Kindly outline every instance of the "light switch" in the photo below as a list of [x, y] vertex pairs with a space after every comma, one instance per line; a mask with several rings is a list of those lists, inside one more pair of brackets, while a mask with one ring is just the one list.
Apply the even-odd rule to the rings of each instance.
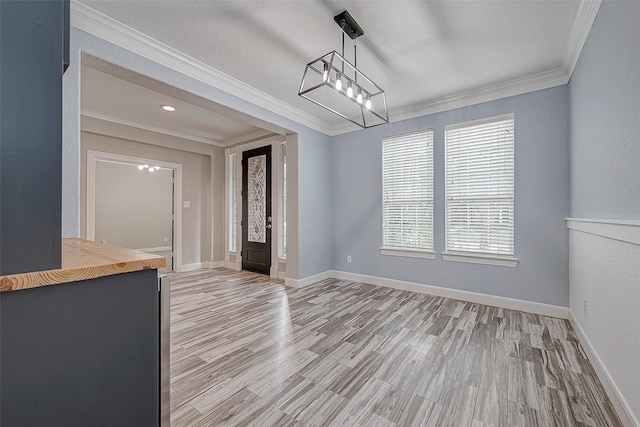
[[183, 208], [190, 208], [190, 201], [183, 201]]

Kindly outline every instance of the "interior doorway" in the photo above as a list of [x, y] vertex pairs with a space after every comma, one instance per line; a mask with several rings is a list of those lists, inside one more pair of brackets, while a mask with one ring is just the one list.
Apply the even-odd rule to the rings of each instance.
[[269, 275], [271, 266], [272, 213], [271, 206], [272, 202], [271, 195], [271, 145], [243, 152], [242, 167], [242, 269]]
[[166, 266], [161, 272], [179, 271], [179, 248], [177, 206], [178, 175], [181, 175], [181, 165], [169, 164], [148, 159], [140, 159], [112, 154], [89, 151], [87, 158], [87, 239], [155, 254], [166, 257]]

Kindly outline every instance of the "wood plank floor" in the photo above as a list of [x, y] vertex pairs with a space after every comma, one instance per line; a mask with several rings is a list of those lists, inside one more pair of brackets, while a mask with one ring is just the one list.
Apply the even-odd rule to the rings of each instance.
[[422, 294], [333, 279], [302, 289], [286, 288], [281, 281], [254, 274], [221, 269], [172, 274], [171, 315], [171, 426], [459, 426], [622, 426], [569, 323], [565, 320]]

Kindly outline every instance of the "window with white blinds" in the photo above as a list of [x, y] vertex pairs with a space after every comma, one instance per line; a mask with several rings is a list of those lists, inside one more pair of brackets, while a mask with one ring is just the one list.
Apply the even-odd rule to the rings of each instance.
[[479, 121], [448, 126], [445, 129], [446, 168], [446, 253], [469, 253], [481, 256], [514, 258], [514, 114]]
[[433, 250], [433, 129], [414, 133], [384, 138], [382, 142], [383, 150], [382, 157], [383, 179], [383, 245], [382, 249]]

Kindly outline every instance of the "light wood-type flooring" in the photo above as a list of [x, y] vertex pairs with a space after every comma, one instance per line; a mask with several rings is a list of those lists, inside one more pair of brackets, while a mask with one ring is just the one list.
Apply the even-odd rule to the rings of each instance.
[[332, 279], [301, 289], [285, 287], [281, 281], [250, 273], [219, 269], [172, 275], [171, 312], [171, 426], [439, 426], [471, 427], [502, 426], [621, 426], [620, 422], [567, 320], [439, 297]]

